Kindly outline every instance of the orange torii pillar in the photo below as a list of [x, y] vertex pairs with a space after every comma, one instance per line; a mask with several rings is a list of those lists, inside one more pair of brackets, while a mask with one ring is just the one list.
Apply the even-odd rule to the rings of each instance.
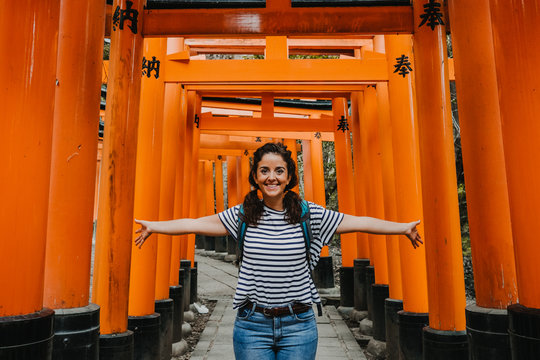
[[[367, 191], [367, 177], [369, 170], [363, 165], [363, 158], [360, 125], [360, 106], [363, 102], [363, 92], [351, 92], [351, 125], [353, 136], [353, 153], [354, 173], [355, 205], [356, 215], [361, 216], [366, 214], [365, 195]], [[354, 262], [354, 309], [351, 314], [352, 320], [358, 320], [365, 317], [364, 312], [369, 309], [367, 303], [368, 299], [368, 287], [371, 287], [371, 282], [367, 283], [366, 268], [370, 266], [370, 259], [369, 238], [367, 233], [357, 233], [357, 253]], [[367, 269], [371, 279], [373, 276], [373, 266]]]
[[216, 209], [216, 213], [223, 212], [224, 210], [224, 201], [223, 166], [223, 159], [222, 155], [218, 155], [215, 161], [215, 199], [216, 203], [215, 205]]
[[540, 354], [540, 268], [538, 257], [540, 250], [536, 228], [538, 212], [536, 210], [540, 201], [540, 195], [538, 159], [540, 158], [540, 144], [538, 140], [540, 133], [540, 126], [537, 115], [540, 111], [540, 100], [538, 96], [540, 77], [538, 69], [539, 48], [534, 45], [540, 37], [538, 22], [540, 18], [538, 3], [533, 1], [519, 2], [515, 1], [501, 2], [490, 1], [490, 6], [498, 87], [503, 139], [515, 257], [519, 304], [508, 306], [510, 340], [512, 359], [539, 358]]
[[415, 30], [413, 41], [415, 60], [416, 87], [421, 164], [425, 238], [428, 283], [429, 313], [429, 327], [424, 328], [423, 338], [425, 359], [468, 359], [467, 340], [465, 329], [465, 297], [459, 212], [458, 208], [452, 122], [450, 102], [445, 19], [440, 8], [440, 3], [426, 0], [414, 1], [413, 7]]
[[[422, 199], [420, 177], [420, 166], [417, 121], [416, 117], [414, 83], [414, 72], [409, 71], [407, 67], [402, 71], [394, 65], [403, 56], [412, 63], [412, 37], [408, 35], [391, 35], [385, 37], [385, 45], [388, 62], [389, 74], [388, 93], [389, 91], [391, 125], [394, 165], [397, 221], [407, 222], [422, 218]], [[393, 318], [387, 322], [387, 350], [392, 359], [396, 359], [398, 354], [405, 359], [417, 359], [422, 357], [422, 329], [428, 322], [428, 306], [426, 264], [425, 257], [425, 245], [414, 250], [406, 238], [401, 238], [399, 246], [403, 300], [401, 305], [400, 301], [387, 299], [386, 306], [399, 308], [401, 306], [404, 310], [398, 312], [397, 321], [399, 327], [398, 334], [391, 335], [388, 330], [394, 328], [388, 323], [392, 323], [397, 319]], [[399, 345], [398, 350], [394, 347], [396, 339]], [[423, 223], [420, 223], [420, 232], [422, 233]]]
[[[304, 170], [304, 190], [306, 199], [324, 207], [326, 206], [324, 177], [322, 142], [320, 138], [320, 134], [313, 133], [311, 139], [302, 141], [302, 146]], [[322, 292], [326, 289], [332, 289], [335, 287], [332, 257], [329, 254], [328, 246], [324, 246], [321, 250], [320, 259], [313, 272], [313, 280], [318, 289]], [[307, 193], [308, 185], [310, 189]], [[311, 194], [309, 199], [307, 194]]]
[[[140, 250], [133, 242], [129, 295], [128, 320], [128, 328], [134, 332], [135, 356], [141, 358], [154, 357], [164, 351], [170, 354], [171, 340], [166, 335], [170, 333], [171, 317], [173, 302], [168, 297], [168, 262], [166, 266], [166, 273], [163, 277], [163, 264], [160, 264], [161, 271], [157, 272], [158, 248], [161, 248], [161, 257], [163, 257], [163, 247], [168, 247], [170, 253], [170, 239], [158, 241], [158, 236], [154, 236]], [[160, 200], [160, 189], [166, 191], [167, 169], [167, 157], [169, 144], [170, 124], [164, 120], [164, 88], [163, 77], [159, 77], [159, 73], [147, 71], [142, 77], [139, 122], [135, 192], [134, 217], [140, 219], [159, 220], [160, 208], [164, 205]], [[154, 58], [162, 62], [166, 55], [167, 40], [163, 38], [144, 39], [143, 57], [149, 61]], [[156, 302], [156, 290], [159, 286], [161, 293]], [[163, 295], [163, 283], [166, 289]], [[172, 173], [174, 183], [174, 166]], [[141, 226], [135, 225], [135, 230]], [[166, 257], [170, 259], [169, 252]]]
[[250, 152], [246, 149], [240, 158], [240, 169], [239, 173], [240, 175], [240, 179], [239, 183], [241, 184], [241, 200], [243, 201], [244, 197], [251, 191], [251, 185], [249, 182], [249, 175], [251, 167], [250, 162]]
[[[394, 170], [393, 143], [392, 127], [390, 115], [390, 107], [388, 89], [388, 83], [384, 82], [378, 83], [376, 88], [377, 94], [379, 122], [379, 140], [381, 155], [381, 163], [384, 209], [385, 220], [397, 221], [396, 195]], [[397, 317], [397, 313], [401, 308], [386, 307], [386, 298], [394, 300], [403, 300], [400, 261], [399, 242], [402, 236], [394, 235], [390, 235], [386, 237], [389, 290], [388, 295], [381, 301], [382, 296], [381, 289], [377, 292], [374, 287], [374, 305], [376, 305], [375, 314], [379, 312], [377, 305], [380, 304], [385, 319]], [[380, 35], [374, 37], [374, 50], [381, 53], [385, 53], [385, 47], [384, 36]], [[398, 344], [394, 335], [398, 333], [397, 322], [394, 326], [389, 337], [396, 349]], [[374, 338], [379, 328], [374, 320]], [[386, 339], [386, 325], [380, 334]], [[380, 322], [384, 325], [386, 321], [384, 320]], [[395, 306], [395, 301], [390, 303]], [[378, 292], [380, 296], [376, 296]]]
[[4, 237], [0, 244], [0, 357], [23, 359], [51, 359], [53, 328], [53, 310], [43, 306], [43, 296], [47, 219], [55, 95], [55, 76], [57, 64], [57, 41], [59, 18], [59, 1], [43, 1], [34, 3], [3, 2], [0, 14], [0, 48], [6, 49], [0, 59], [0, 63], [5, 72], [0, 89], [0, 101], [3, 112], [2, 130], [6, 135], [0, 144], [0, 159], [3, 169], [0, 178], [0, 216], [6, 223]]
[[89, 302], [94, 202], [96, 177], [96, 159], [98, 139], [98, 129], [101, 77], [101, 65], [105, 18], [105, 7], [103, 3], [89, 1], [82, 10], [79, 2], [64, 0], [60, 10], [58, 53], [56, 76], [58, 83], [56, 87], [49, 201], [43, 306], [55, 309], [55, 337], [53, 343], [53, 358], [70, 357], [80, 359], [97, 359], [99, 346], [99, 307]]
[[[199, 160], [199, 185], [198, 189], [199, 197], [199, 217], [210, 215], [214, 213], [214, 196], [213, 177], [212, 162], [208, 160]], [[208, 236], [196, 235], [196, 244], [198, 243], [202, 246], [197, 246], [197, 248], [204, 249], [208, 251], [215, 251], [216, 243], [216, 238], [213, 236]], [[211, 200], [212, 204], [209, 204]]]
[[[332, 105], [335, 129], [335, 148], [336, 170], [338, 193], [339, 211], [348, 214], [355, 214], [355, 198], [353, 182], [352, 161], [350, 134], [348, 123], [349, 112], [346, 98], [336, 98], [332, 100]], [[341, 306], [350, 307], [354, 306], [353, 265], [353, 261], [357, 253], [356, 233], [350, 233], [341, 235], [342, 266], [340, 269], [340, 285]]]
[[227, 156], [227, 208], [230, 208], [236, 205], [241, 203], [238, 198], [237, 191], [238, 184], [237, 181], [237, 161], [235, 156]]
[[[180, 84], [176, 83], [165, 83], [165, 117], [170, 116], [178, 122], [178, 140], [176, 141], [177, 153], [175, 167], [176, 171], [174, 187], [174, 206], [172, 218], [178, 219], [183, 217], [184, 187], [185, 178], [184, 174], [186, 130], [187, 104], [187, 94]], [[169, 264], [169, 296], [174, 302], [172, 333], [172, 340], [173, 344], [172, 349], [173, 356], [178, 356], [184, 353], [186, 348], [186, 341], [182, 339], [183, 307], [183, 288], [180, 284], [179, 272], [182, 255], [182, 248], [183, 244], [187, 249], [187, 235], [172, 236]], [[168, 53], [172, 53], [176, 51], [183, 50], [183, 39], [179, 38], [169, 38], [167, 41], [167, 49]], [[160, 203], [162, 203], [164, 197], [170, 198], [172, 189], [168, 193], [162, 192]], [[158, 274], [160, 267], [160, 247], [158, 247]], [[163, 218], [171, 213], [164, 214]], [[156, 296], [159, 292], [156, 287]]]
[[143, 6], [141, 1], [134, 1], [128, 5], [122, 1], [115, 1], [112, 8], [127, 14], [117, 26], [112, 26], [108, 94], [99, 200], [92, 295], [93, 301], [101, 307], [100, 314], [100, 358], [104, 359], [126, 357], [130, 357], [133, 349], [133, 333], [127, 329], [128, 297], [133, 228], [133, 215], [137, 137], [141, 76], [142, 53], [143, 43], [141, 33]]
[[[284, 139], [283, 143], [291, 153], [291, 156], [294, 161], [296, 165], [296, 173], [298, 180], [298, 156], [296, 148], [296, 140], [294, 139]], [[298, 194], [299, 194], [299, 182], [295, 187], [290, 189]]]
[[[186, 109], [184, 161], [184, 165], [183, 202], [182, 218], [187, 218], [197, 215], [192, 214], [190, 205], [192, 200], [192, 183], [195, 183], [197, 179], [198, 165], [198, 154], [197, 157], [197, 162], [192, 161], [194, 157], [193, 155], [194, 149], [199, 147], [199, 135], [200, 131], [195, 127], [199, 125], [194, 122], [196, 113], [195, 107], [196, 103], [196, 93], [193, 91], [188, 91], [186, 95]], [[181, 259], [187, 259], [191, 250], [189, 247], [189, 235], [185, 235], [184, 237], [181, 237]], [[195, 190], [195, 195], [197, 194]]]
[[507, 185], [497, 81], [489, 4], [489, 0], [479, 0], [466, 4], [462, 1], [455, 1], [450, 4], [450, 13], [452, 24], [453, 51], [456, 69], [456, 82], [460, 117], [462, 150], [467, 193], [467, 202], [476, 295], [476, 304], [467, 305], [466, 314], [471, 358], [510, 359], [510, 345], [507, 329], [507, 306], [517, 302], [518, 296]]
[[[196, 119], [200, 117], [201, 111], [201, 97], [198, 93], [191, 96], [188, 95], [188, 115], [186, 122], [192, 128], [192, 149], [190, 162], [191, 168], [190, 172], [185, 173], [191, 175], [190, 191], [189, 216], [195, 218], [200, 215], [199, 206], [204, 206], [204, 203], [199, 202], [197, 189], [199, 188], [202, 174], [199, 173], [199, 157], [200, 137], [199, 122], [195, 123]], [[191, 260], [191, 266], [194, 266], [195, 234], [189, 234], [187, 238], [187, 251], [185, 260]], [[191, 105], [194, 115], [190, 119], [190, 109]]]
[[[363, 172], [366, 189], [365, 193], [366, 215], [382, 219], [385, 218], [384, 198], [382, 174], [382, 165], [380, 141], [377, 91], [375, 86], [368, 86], [364, 92], [364, 101], [361, 108], [360, 129], [360, 135], [361, 151], [360, 156], [363, 160]], [[368, 310], [370, 316], [374, 323], [374, 329], [379, 331], [378, 340], [383, 340], [384, 328], [380, 322], [384, 322], [384, 300], [388, 291], [389, 280], [386, 238], [379, 235], [368, 234], [371, 266], [366, 268], [367, 277], [374, 280], [373, 285], [368, 284], [367, 294]], [[373, 271], [374, 278], [370, 277]]]

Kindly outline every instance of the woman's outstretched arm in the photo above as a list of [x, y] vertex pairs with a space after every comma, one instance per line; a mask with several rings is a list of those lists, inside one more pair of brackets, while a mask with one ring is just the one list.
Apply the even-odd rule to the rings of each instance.
[[188, 218], [165, 221], [147, 221], [135, 219], [135, 222], [141, 225], [141, 228], [135, 231], [139, 234], [135, 241], [135, 245], [141, 247], [149, 236], [153, 233], [172, 235], [178, 235], [195, 233], [196, 234], [212, 236], [223, 236], [227, 235], [227, 231], [217, 214], [195, 219]]
[[423, 242], [416, 227], [420, 222], [420, 220], [408, 223], [401, 223], [382, 220], [370, 217], [359, 217], [345, 214], [343, 219], [335, 233], [366, 232], [364, 233], [387, 235], [404, 235], [408, 237], [414, 248], [420, 246]]

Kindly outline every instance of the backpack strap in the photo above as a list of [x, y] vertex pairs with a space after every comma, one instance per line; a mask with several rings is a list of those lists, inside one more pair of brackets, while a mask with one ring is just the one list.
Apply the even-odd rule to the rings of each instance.
[[242, 261], [243, 251], [244, 240], [246, 235], [247, 228], [247, 224], [245, 215], [243, 207], [243, 204], [240, 204], [238, 215], [238, 219], [237, 248], [237, 265], [240, 265], [241, 261]]
[[[308, 267], [308, 272], [312, 278], [311, 267], [311, 256], [310, 252], [311, 246], [311, 241], [313, 238], [312, 230], [310, 222], [310, 213], [309, 204], [306, 200], [302, 200], [301, 204], [302, 210], [301, 220], [300, 222], [302, 229], [305, 244], [306, 252], [306, 259]], [[317, 304], [318, 316], [322, 316], [322, 306], [320, 302], [315, 304]]]

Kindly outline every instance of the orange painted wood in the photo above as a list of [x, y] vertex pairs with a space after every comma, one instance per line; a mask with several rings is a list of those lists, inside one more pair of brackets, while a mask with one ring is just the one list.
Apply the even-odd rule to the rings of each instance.
[[214, 172], [213, 167], [214, 165], [212, 161], [208, 160], [204, 162], [204, 179], [205, 199], [206, 203], [205, 205], [206, 213], [203, 215], [211, 215], [215, 214], [215, 204], [214, 181]]
[[309, 130], [327, 132], [334, 131], [330, 117], [328, 118], [324, 117], [319, 119], [314, 118], [310, 119], [271, 117], [252, 118], [248, 117], [214, 117], [208, 113], [201, 115], [200, 124], [200, 130], [227, 130], [262, 131], [279, 131], [285, 129], [289, 131], [304, 131]]
[[449, 87], [446, 41], [446, 29], [444, 25], [437, 25], [434, 30], [426, 25], [419, 27], [421, 20], [420, 16], [424, 11], [423, 5], [428, 1], [414, 1], [415, 23], [416, 28], [413, 45], [415, 58], [415, 70], [422, 181], [425, 238], [427, 264], [429, 311], [429, 327], [439, 330], [461, 331], [465, 330], [465, 298], [459, 214], [457, 198], [455, 165]]
[[[197, 197], [197, 189], [199, 185], [198, 179], [200, 179], [199, 169], [199, 165], [200, 129], [193, 123], [194, 117], [190, 117], [190, 114], [188, 110], [187, 122], [192, 124], [193, 130], [192, 137], [193, 137], [191, 158], [190, 160], [191, 170], [186, 174], [191, 174], [189, 212], [189, 216], [192, 218], [198, 217], [200, 213], [199, 210], [199, 206], [203, 206]], [[192, 260], [192, 267], [194, 262], [195, 240], [195, 234], [189, 234], [187, 240], [186, 259]], [[193, 110], [195, 114], [200, 114], [201, 104], [201, 99], [200, 95], [194, 94], [193, 98], [188, 96], [188, 108], [189, 106], [189, 102], [193, 102]]]
[[288, 44], [288, 40], [286, 36], [267, 36], [266, 38], [265, 59], [269, 60], [278, 59], [288, 59], [289, 57]]
[[[203, 100], [203, 109], [210, 109], [211, 112], [213, 108], [220, 109], [231, 109], [249, 111], [260, 111], [261, 106], [252, 104], [247, 104], [233, 103], [222, 101], [213, 101]], [[331, 110], [306, 109], [290, 107], [275, 107], [275, 112], [282, 114], [295, 114], [309, 116], [319, 116], [323, 114], [330, 116], [332, 115]]]
[[[135, 182], [134, 215], [135, 219], [142, 219], [159, 220], [163, 206], [172, 208], [172, 195], [167, 199], [160, 198], [160, 189], [166, 191], [170, 176], [174, 185], [174, 167], [171, 172], [161, 171], [168, 167], [168, 159], [171, 151], [168, 137], [171, 131], [171, 119], [164, 119], [164, 83], [158, 79], [143, 76], [141, 82], [141, 95], [137, 149], [137, 160]], [[163, 271], [157, 272], [158, 248], [161, 248], [161, 257], [163, 257], [163, 247], [170, 252], [171, 242], [170, 237], [158, 239], [157, 235], [140, 249], [132, 242], [128, 316], [146, 316], [154, 313], [155, 290], [158, 286], [163, 291]], [[143, 56], [147, 58], [163, 58], [166, 52], [166, 38], [144, 39]], [[168, 294], [168, 279], [169, 267], [167, 263], [166, 273], [167, 296]], [[134, 224], [134, 230], [138, 229], [140, 225]], [[158, 298], [163, 300], [163, 293]], [[134, 233], [133, 239], [139, 235]], [[160, 280], [159, 286], [156, 279]], [[169, 261], [171, 256], [167, 254]]]
[[390, 6], [374, 7], [338, 7], [316, 8], [242, 9], [162, 10], [146, 10], [144, 16], [143, 32], [144, 36], [217, 35], [222, 36], [245, 35], [322, 35], [330, 33], [337, 34], [412, 33], [413, 29], [412, 9], [408, 6]]
[[[397, 221], [407, 222], [419, 219], [422, 223], [418, 227], [423, 235], [423, 223], [420, 167], [418, 130], [415, 104], [414, 71], [405, 77], [393, 72], [395, 66], [389, 61], [388, 66], [393, 68], [392, 73], [389, 79], [388, 88], [390, 107], [391, 126], [394, 164]], [[428, 313], [426, 261], [425, 254], [425, 246], [413, 249], [407, 239], [401, 237], [399, 246], [404, 310], [408, 312]], [[407, 55], [414, 65], [412, 50], [412, 37], [408, 35], [387, 35], [385, 39], [385, 46], [388, 59], [395, 59], [403, 55]]]
[[4, 238], [0, 243], [0, 316], [20, 315], [40, 311], [43, 307], [43, 274], [45, 262], [47, 219], [55, 95], [55, 83], [59, 13], [59, 1], [44, 1], [36, 3], [3, 2], [0, 14], [0, 49], [6, 49], [0, 59], [0, 64], [5, 71], [0, 88], [0, 101], [3, 111], [2, 127], [5, 135], [0, 144], [0, 159], [2, 166], [2, 175], [0, 179], [0, 216], [7, 224]]
[[251, 191], [251, 186], [249, 182], [249, 173], [251, 168], [250, 161], [250, 157], [249, 153], [243, 153], [241, 157], [240, 158], [241, 165], [240, 169], [241, 189], [242, 193], [241, 194], [241, 199], [243, 200], [246, 195]]
[[223, 171], [223, 158], [220, 154], [215, 161], [215, 187], [216, 209], [216, 213], [224, 211], [224, 194]]
[[[390, 116], [388, 92], [388, 87], [387, 83], [378, 83], [376, 91], [377, 91], [379, 126], [379, 141], [381, 153], [381, 163], [384, 209], [384, 215], [386, 220], [397, 221], [396, 196], [395, 188], [392, 128]], [[400, 236], [396, 235], [387, 235], [386, 240], [389, 292], [390, 298], [402, 300], [403, 298], [399, 248]], [[382, 47], [384, 52], [384, 41], [380, 41]]]
[[[296, 165], [297, 163], [298, 165], [298, 157], [296, 148], [297, 148], [296, 140], [294, 139], [284, 139], [283, 143], [291, 153], [291, 156]], [[298, 194], [299, 194], [299, 184], [297, 184], [294, 188], [290, 189]], [[297, 177], [299, 180], [298, 173], [298, 167], [297, 165], [296, 172]]]
[[[326, 206], [326, 196], [324, 176], [323, 156], [322, 147], [322, 137], [315, 133], [311, 133], [310, 146], [311, 164], [312, 176], [313, 202], [322, 206]], [[321, 256], [329, 256], [329, 251], [328, 246], [324, 246], [321, 251]]]
[[[178, 152], [176, 168], [175, 201], [174, 199], [174, 219], [184, 218], [183, 212], [184, 200], [184, 184], [186, 176], [184, 176], [185, 164], [186, 141], [187, 99], [187, 92], [178, 84], [174, 84], [175, 88], [180, 99], [179, 130]], [[169, 282], [169, 286], [175, 286], [179, 284], [179, 269], [180, 261], [183, 257], [182, 250], [184, 246], [187, 250], [187, 235], [182, 235], [178, 236], [173, 236], [172, 241]], [[168, 48], [172, 45], [170, 41], [174, 39], [168, 39]], [[165, 88], [167, 91], [167, 84]]]
[[210, 161], [204, 160], [199, 160], [198, 165], [198, 174], [197, 185], [198, 183], [197, 190], [197, 197], [199, 203], [197, 209], [197, 214], [193, 217], [202, 217], [207, 215], [207, 208], [210, 209], [209, 203], [207, 199], [209, 199], [208, 192], [206, 188], [207, 187], [206, 180], [207, 182], [206, 175], [207, 170], [205, 165]]
[[230, 208], [240, 203], [239, 199], [238, 201], [236, 186], [237, 188], [237, 177], [236, 173], [237, 169], [237, 165], [236, 156], [227, 156], [227, 198], [228, 200], [227, 204], [227, 208]]
[[311, 140], [302, 140], [302, 153], [303, 175], [303, 185], [304, 199], [312, 202], [314, 201], [313, 196], [313, 174], [312, 170], [311, 149]]
[[459, 107], [463, 163], [466, 180], [467, 204], [476, 295], [476, 304], [481, 307], [505, 309], [509, 305], [517, 302], [518, 296], [507, 185], [496, 70], [491, 27], [489, 0], [480, 0], [473, 3], [458, 1], [451, 2], [449, 7], [452, 26], [453, 51], [456, 69], [456, 83]]
[[[336, 174], [337, 179], [338, 195], [339, 211], [348, 214], [355, 214], [355, 197], [353, 181], [353, 172], [351, 151], [350, 134], [348, 130], [344, 131], [338, 130], [339, 119], [343, 116], [349, 118], [346, 98], [333, 99], [332, 105], [334, 113]], [[340, 234], [341, 240], [342, 262], [342, 267], [352, 267], [357, 253], [357, 241], [355, 233]]]
[[56, 69], [56, 78], [59, 83], [55, 94], [54, 119], [47, 235], [47, 246], [45, 262], [43, 305], [52, 308], [71, 308], [88, 306], [89, 300], [90, 276], [90, 260], [92, 249], [93, 218], [96, 183], [96, 159], [98, 140], [97, 128], [99, 117], [99, 91], [101, 84], [101, 64], [104, 30], [105, 6], [96, 2], [84, 4], [84, 9], [79, 2], [64, 1], [60, 10], [58, 57]]
[[[364, 102], [362, 108], [363, 109], [360, 120], [361, 144], [361, 154], [364, 164], [365, 179], [367, 190], [365, 193], [366, 205], [366, 215], [368, 216], [385, 219], [382, 173], [379, 125], [377, 92], [375, 88], [369, 87], [364, 92]], [[369, 234], [368, 236], [370, 247], [370, 257], [371, 263], [375, 268], [375, 282], [378, 284], [388, 284], [388, 271], [386, 239], [382, 236]]]
[[[132, 240], [133, 218], [133, 196], [134, 192], [137, 136], [141, 77], [142, 49], [142, 38], [140, 30], [134, 35], [127, 25], [122, 31], [118, 27], [111, 35], [110, 63], [108, 89], [109, 99], [106, 110], [106, 124], [104, 132], [104, 143], [96, 241], [92, 300], [100, 306], [101, 334], [121, 333], [127, 331], [127, 319], [129, 280]], [[132, 8], [142, 12], [142, 3], [134, 0]], [[113, 6], [123, 4], [115, 1]], [[111, 261], [111, 254], [115, 254]]]
[[199, 83], [208, 82], [212, 83], [221, 82], [310, 82], [355, 82], [386, 81], [388, 77], [385, 59], [367, 57], [363, 59], [301, 59], [237, 60], [193, 60], [187, 63], [178, 61], [167, 61], [164, 65], [166, 82]]
[[236, 180], [237, 184], [236, 189], [237, 199], [238, 203], [243, 203], [245, 194], [243, 192], [243, 188], [244, 180], [242, 170], [242, 155], [236, 157]]
[[[277, 131], [246, 131], [240, 130], [236, 131], [218, 130], [201, 130], [201, 135], [207, 134], [224, 135], [236, 136], [249, 137], [261, 137], [261, 139], [268, 138], [273, 138], [281, 136], [281, 137], [286, 139], [291, 138], [303, 140], [310, 140], [315, 132], [305, 132]], [[321, 140], [324, 141], [334, 141], [334, 135], [333, 131], [331, 132], [320, 132]]]
[[[369, 172], [363, 161], [361, 133], [360, 128], [360, 108], [359, 104], [363, 102], [363, 92], [353, 92], [351, 95], [351, 118], [350, 125], [353, 137], [353, 154], [354, 174], [355, 206], [356, 215], [361, 216], [365, 216], [366, 212], [366, 203], [365, 194], [367, 190], [367, 183], [366, 178]], [[370, 257], [369, 241], [368, 234], [362, 233], [357, 233], [357, 251], [356, 258], [363, 259], [369, 259]]]
[[540, 309], [540, 264], [538, 257], [540, 248], [535, 230], [535, 215], [540, 196], [538, 160], [540, 153], [538, 138], [540, 131], [538, 116], [540, 109], [540, 101], [538, 97], [538, 84], [540, 84], [540, 74], [537, 69], [539, 50], [535, 44], [540, 35], [538, 24], [540, 13], [537, 2], [531, 1], [519, 2], [514, 0], [505, 2], [490, 1], [490, 7], [500, 107], [510, 206], [518, 287], [519, 303], [527, 307]]

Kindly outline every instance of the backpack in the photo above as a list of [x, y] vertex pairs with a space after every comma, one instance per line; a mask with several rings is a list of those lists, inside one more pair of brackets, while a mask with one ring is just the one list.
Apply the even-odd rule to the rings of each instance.
[[[310, 222], [310, 211], [308, 202], [302, 199], [301, 204], [302, 209], [300, 222], [304, 239], [306, 251], [306, 259], [308, 267], [308, 271], [311, 278], [311, 261], [310, 250], [311, 240], [313, 237]], [[243, 247], [248, 225], [246, 219], [244, 211], [243, 204], [241, 204], [239, 209], [238, 218], [237, 249], [237, 264], [241, 264], [243, 253]], [[320, 303], [317, 303], [318, 315], [322, 317], [322, 308]]]

